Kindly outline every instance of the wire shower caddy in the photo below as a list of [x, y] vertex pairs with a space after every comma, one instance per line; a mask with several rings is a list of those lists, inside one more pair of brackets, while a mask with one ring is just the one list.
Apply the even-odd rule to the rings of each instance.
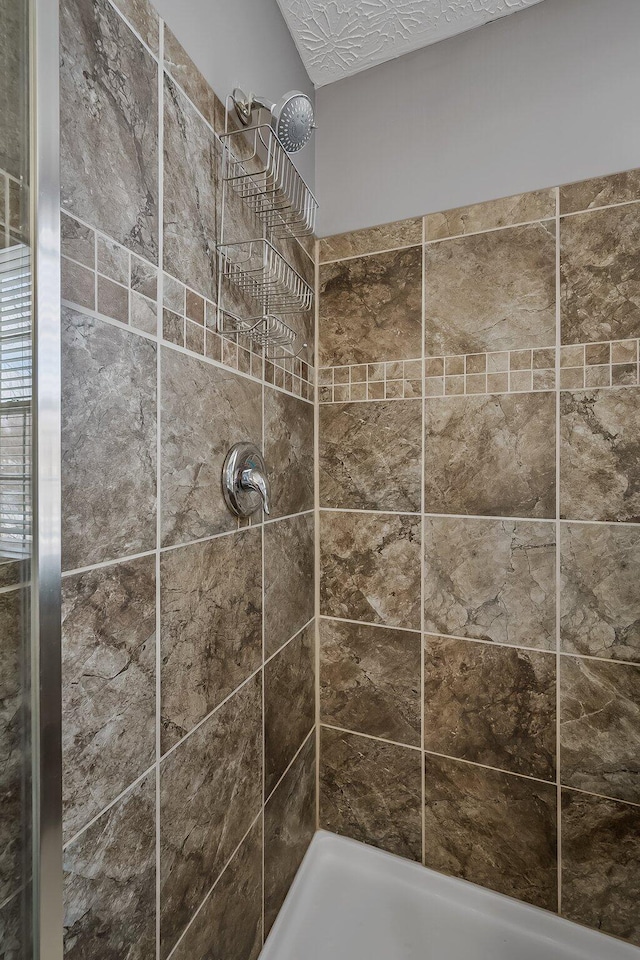
[[265, 235], [219, 245], [221, 277], [253, 301], [262, 312], [259, 316], [241, 317], [221, 309], [218, 314], [218, 330], [224, 337], [245, 338], [263, 348], [266, 359], [278, 361], [296, 359], [308, 345], [297, 343], [301, 338], [281, 316], [312, 310], [314, 290], [274, 244], [274, 240], [297, 239], [314, 234], [318, 204], [270, 124], [260, 125], [229, 131], [222, 135], [223, 153], [223, 189], [232, 191], [253, 213]]
[[223, 134], [221, 138], [224, 150], [224, 179], [235, 193], [253, 210], [257, 218], [277, 238], [308, 236], [314, 234], [318, 202], [299, 173], [271, 126], [263, 124]]

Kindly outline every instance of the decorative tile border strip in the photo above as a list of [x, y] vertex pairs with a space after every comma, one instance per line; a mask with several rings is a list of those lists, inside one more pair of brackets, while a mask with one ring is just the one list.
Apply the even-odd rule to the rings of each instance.
[[[319, 372], [319, 403], [335, 403], [353, 401], [395, 399], [551, 391], [556, 389], [556, 347], [425, 358], [424, 363], [424, 382], [422, 378], [422, 361], [418, 359], [321, 368]], [[640, 348], [638, 339], [630, 340], [564, 346], [560, 348], [560, 389], [572, 390], [640, 385]]]
[[272, 362], [265, 359], [263, 349], [240, 336], [239, 341], [221, 336], [216, 329], [217, 306], [167, 273], [162, 274], [163, 297], [159, 320], [158, 299], [159, 271], [157, 267], [62, 210], [62, 300], [80, 306], [214, 361], [306, 400], [313, 401], [315, 394], [315, 368], [299, 358], [288, 358]]

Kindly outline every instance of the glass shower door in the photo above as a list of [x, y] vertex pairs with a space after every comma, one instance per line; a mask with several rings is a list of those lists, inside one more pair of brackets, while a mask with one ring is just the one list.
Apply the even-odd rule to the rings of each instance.
[[[59, 868], [59, 686], [59, 497], [59, 391], [57, 219], [57, 122], [42, 111], [57, 113], [57, 6], [54, 0], [0, 0], [0, 960], [58, 959], [61, 934], [61, 872]], [[48, 103], [39, 102], [49, 77]], [[41, 51], [39, 36], [48, 37]]]

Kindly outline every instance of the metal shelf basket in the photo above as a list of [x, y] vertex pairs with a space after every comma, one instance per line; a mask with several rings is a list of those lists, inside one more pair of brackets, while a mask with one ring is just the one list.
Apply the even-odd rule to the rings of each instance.
[[264, 124], [222, 134], [221, 139], [224, 146], [224, 179], [230, 186], [255, 213], [259, 220], [277, 237], [283, 238], [289, 235], [299, 237], [314, 234], [318, 203], [296, 168], [271, 126]]
[[[247, 319], [241, 319], [228, 313], [222, 313], [220, 317], [220, 327], [219, 331], [223, 336], [237, 339], [241, 336], [262, 347], [266, 350], [277, 348], [285, 351], [286, 356], [294, 357], [297, 335], [293, 329], [280, 318], [271, 314]], [[273, 356], [268, 359], [278, 359]]]
[[263, 306], [265, 314], [275, 313], [294, 313], [311, 309], [313, 298], [313, 290], [300, 275], [276, 249], [268, 240], [261, 239], [220, 245], [219, 249], [222, 257], [222, 275], [246, 294]]

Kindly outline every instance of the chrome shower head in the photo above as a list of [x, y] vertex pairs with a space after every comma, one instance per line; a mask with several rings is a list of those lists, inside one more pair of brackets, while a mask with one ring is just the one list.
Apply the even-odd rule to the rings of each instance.
[[293, 91], [286, 94], [277, 106], [272, 111], [276, 133], [281, 142], [288, 153], [294, 153], [303, 148], [309, 141], [315, 128], [313, 106], [309, 97], [300, 91]]
[[300, 91], [292, 91], [286, 94], [277, 105], [252, 94], [246, 95], [238, 88], [233, 91], [232, 98], [238, 116], [243, 125], [248, 125], [251, 121], [252, 111], [256, 108], [268, 109], [272, 116], [272, 123], [278, 137], [288, 153], [295, 153], [302, 149], [309, 141], [315, 128], [313, 106], [309, 97]]

